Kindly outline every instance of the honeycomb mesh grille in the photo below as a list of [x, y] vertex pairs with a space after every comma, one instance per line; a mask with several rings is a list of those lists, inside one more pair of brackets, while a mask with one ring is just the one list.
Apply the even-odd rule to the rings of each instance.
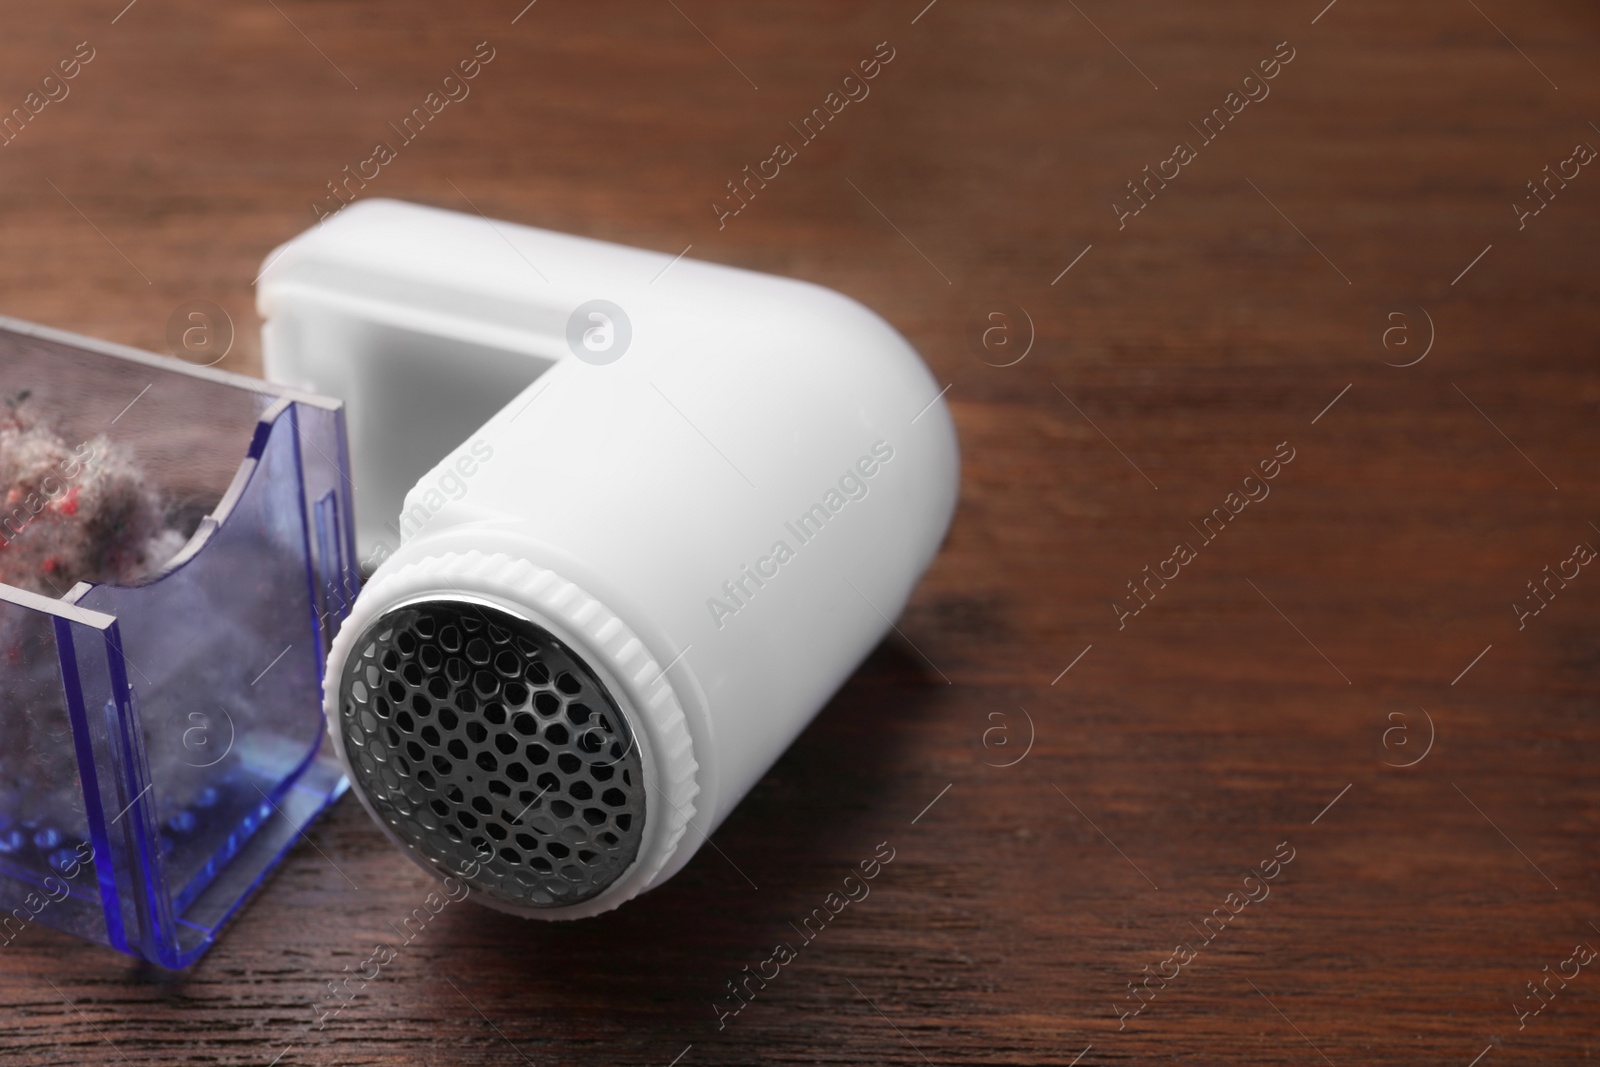
[[470, 603], [435, 601], [398, 608], [377, 619], [358, 639], [342, 673], [340, 725], [353, 776], [383, 820], [435, 865], [451, 871], [476, 868], [473, 886], [519, 906], [558, 907], [592, 899], [614, 881], [637, 856], [646, 814], [641, 759], [629, 725], [606, 689], [578, 656], [543, 628], [494, 608]]

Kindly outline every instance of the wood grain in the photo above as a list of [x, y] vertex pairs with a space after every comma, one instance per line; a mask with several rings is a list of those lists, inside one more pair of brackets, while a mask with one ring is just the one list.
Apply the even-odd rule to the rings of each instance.
[[[677, 879], [603, 919], [553, 927], [452, 905], [325, 1029], [316, 1029], [316, 1000], [421, 900], [427, 885], [350, 800], [338, 805], [197, 968], [172, 976], [38, 928], [0, 957], [0, 1057], [6, 1064], [284, 1064], [1209, 1063], [1578, 1064], [1600, 1052], [1600, 975], [1586, 967], [1521, 1027], [1514, 1008], [1583, 941], [1600, 947], [1600, 733], [1595, 720], [1599, 575], [1586, 568], [1520, 629], [1511, 604], [1596, 532], [1598, 175], [1584, 167], [1520, 230], [1513, 204], [1580, 142], [1599, 144], [1594, 8], [1578, 3], [1021, 3], [611, 3], [476, 3], [141, 0], [8, 6], [0, 20], [0, 105], [8, 108], [80, 40], [97, 56], [0, 156], [0, 312], [163, 351], [169, 314], [186, 299], [228, 308], [238, 335], [224, 368], [259, 369], [251, 284], [268, 250], [315, 221], [310, 204], [483, 39], [497, 58], [365, 191], [615, 240], [813, 280], [864, 300], [908, 335], [949, 389], [965, 452], [962, 504], [946, 549], [888, 640]], [[883, 841], [896, 851], [866, 900], [853, 904], [721, 1030], [712, 1003]], [[711, 204], [883, 40], [896, 57], [799, 157], [720, 230]], [[1295, 859], [1124, 1026], [1130, 983], [1161, 966], [1283, 841]], [[969, 323], [1006, 304], [1026, 309], [1036, 336], [1021, 363], [969, 343]], [[1210, 144], [1192, 129], [1285, 40], [1295, 56]], [[1211, 542], [1193, 529], [1283, 441], [1295, 457]], [[1197, 155], [1120, 229], [1114, 201], [1188, 140]], [[1113, 605], [1183, 541], [1196, 555], [1121, 629]]]

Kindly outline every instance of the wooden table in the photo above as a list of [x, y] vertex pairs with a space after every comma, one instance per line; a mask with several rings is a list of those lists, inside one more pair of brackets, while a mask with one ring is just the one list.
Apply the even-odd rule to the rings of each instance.
[[[95, 58], [0, 154], [0, 312], [162, 351], [177, 306], [204, 298], [230, 311], [238, 338], [223, 367], [259, 369], [251, 284], [268, 249], [314, 222], [313, 204], [482, 40], [496, 57], [364, 190], [804, 278], [865, 300], [913, 340], [948, 389], [966, 455], [961, 507], [946, 549], [889, 639], [676, 880], [600, 920], [549, 926], [452, 906], [324, 1030], [312, 1004], [422, 899], [428, 884], [348, 798], [316, 829], [198, 967], [168, 975], [40, 928], [0, 954], [0, 1060], [7, 1064], [259, 1064], [1238, 1063], [1538, 1064], [1586, 1062], [1600, 1050], [1600, 967], [1570, 962], [1578, 944], [1600, 945], [1600, 733], [1595, 710], [1600, 572], [1572, 561], [1576, 544], [1599, 545], [1595, 262], [1600, 178], [1573, 150], [1600, 142], [1595, 10], [1577, 2], [1035, 4], [952, 0], [859, 4], [351, 2], [77, 0], [0, 14], [0, 104], [9, 109], [85, 39]], [[883, 841], [895, 852], [865, 901], [852, 905], [721, 1030], [712, 1004]], [[720, 230], [713, 204], [885, 40], [894, 59]]]

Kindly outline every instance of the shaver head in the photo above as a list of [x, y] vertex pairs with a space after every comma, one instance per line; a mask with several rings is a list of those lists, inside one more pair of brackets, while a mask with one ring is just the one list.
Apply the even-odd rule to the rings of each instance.
[[593, 899], [620, 877], [638, 856], [646, 817], [645, 786], [640, 749], [631, 727], [606, 687], [582, 659], [545, 628], [494, 607], [467, 600], [434, 599], [402, 605], [378, 617], [353, 644], [339, 681], [338, 724], [354, 784], [395, 834], [431, 865], [516, 908], [558, 908]]

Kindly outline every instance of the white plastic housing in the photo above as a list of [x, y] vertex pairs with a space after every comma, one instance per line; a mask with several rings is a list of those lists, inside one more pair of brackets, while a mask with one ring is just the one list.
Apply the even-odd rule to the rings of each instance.
[[[336, 723], [339, 675], [354, 638], [391, 607], [420, 599], [479, 599], [544, 626], [584, 657], [614, 696], [641, 742], [647, 785], [646, 835], [635, 863], [599, 897], [571, 908], [505, 909], [548, 919], [605, 911], [678, 871], [889, 630], [942, 541], [956, 503], [959, 459], [954, 429], [938, 386], [907, 341], [877, 315], [841, 294], [806, 283], [396, 202], [364, 201], [272, 253], [259, 287], [266, 367], [272, 379], [338, 396], [348, 406], [359, 534], [366, 551], [384, 557], [331, 650], [325, 689], [329, 722]], [[621, 307], [632, 335], [622, 355], [568, 344], [569, 318], [596, 298]], [[387, 521], [405, 533], [401, 546], [386, 556]], [[625, 332], [618, 322], [600, 322], [599, 346]], [[409, 485], [402, 507], [393, 488]]]

